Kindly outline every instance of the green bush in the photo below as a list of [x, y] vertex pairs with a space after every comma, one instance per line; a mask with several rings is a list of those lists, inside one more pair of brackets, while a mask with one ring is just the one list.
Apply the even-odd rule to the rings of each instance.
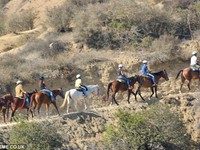
[[169, 149], [178, 148], [183, 148], [187, 149], [188, 145], [189, 138], [186, 134], [186, 130], [183, 123], [180, 119], [180, 117], [177, 113], [170, 111], [170, 109], [162, 104], [157, 104], [152, 106], [147, 110], [142, 111], [138, 112], [131, 112], [120, 110], [116, 115], [118, 121], [117, 125], [108, 126], [105, 133], [104, 138], [106, 145], [111, 148], [120, 149], [150, 149], [158, 147], [164, 147]]
[[14, 144], [25, 144], [27, 147], [27, 149], [33, 149], [38, 150], [42, 149], [44, 150], [48, 150], [61, 147], [62, 145], [62, 140], [61, 136], [57, 133], [57, 129], [47, 123], [37, 123], [31, 122], [33, 123], [27, 123], [23, 122], [14, 126], [10, 132], [10, 136], [9, 143]]

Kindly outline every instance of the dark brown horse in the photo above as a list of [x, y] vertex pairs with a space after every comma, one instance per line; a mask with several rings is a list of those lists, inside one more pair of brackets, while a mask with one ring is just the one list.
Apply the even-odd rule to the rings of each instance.
[[4, 123], [6, 123], [6, 118], [5, 120], [6, 116], [5, 118], [6, 114], [7, 111], [7, 120], [9, 117], [9, 106], [11, 103], [12, 101], [13, 103], [13, 98], [12, 94], [5, 94], [7, 95], [2, 95], [4, 96], [0, 97], [0, 111], [2, 111], [4, 120]]
[[[141, 87], [146, 88], [150, 88], [152, 92], [152, 95], [151, 93], [150, 98], [152, 97], [155, 92], [156, 99], [157, 97], [158, 99], [157, 90], [157, 85], [155, 86], [153, 86], [153, 82], [151, 78], [147, 76], [142, 75], [140, 76], [141, 80], [141, 86], [139, 86], [136, 92], [136, 96], [139, 92], [139, 94], [143, 101], [144, 99], [144, 101], [146, 100], [142, 97], [140, 89]], [[158, 84], [158, 83], [160, 79], [160, 78], [164, 78], [167, 82], [169, 80], [168, 75], [166, 71], [167, 70], [164, 70], [154, 73], [151, 74], [154, 75], [156, 83]]]
[[29, 111], [31, 112], [32, 116], [33, 119], [33, 113], [31, 109], [31, 100], [30, 102], [32, 94], [36, 93], [37, 91], [38, 90], [33, 90], [35, 91], [26, 94], [27, 99], [28, 97], [29, 104], [26, 104], [26, 99], [24, 98], [14, 97], [13, 101], [10, 106], [11, 106], [12, 113], [11, 116], [11, 122], [13, 117], [14, 117], [16, 110], [21, 109], [27, 109], [27, 120], [29, 116]]
[[[36, 93], [36, 94], [32, 96], [32, 106], [35, 113], [36, 106], [38, 111], [38, 116], [40, 113], [40, 109], [42, 104], [46, 104], [46, 113], [48, 116], [49, 105], [52, 103], [56, 109], [58, 114], [60, 115], [60, 114], [57, 107], [56, 100], [56, 98], [53, 102], [51, 99], [49, 95], [44, 91], [42, 90]], [[64, 98], [64, 94], [62, 88], [60, 88], [58, 89], [52, 90], [53, 95], [54, 93], [55, 99], [58, 95], [61, 96], [63, 98]]]
[[179, 71], [176, 77], [176, 80], [178, 78], [181, 73], [181, 80], [180, 93], [182, 88], [182, 87], [186, 79], [187, 80], [189, 81], [187, 85], [189, 90], [191, 90], [190, 85], [191, 81], [194, 80], [199, 79], [200, 81], [200, 75], [199, 71], [193, 71], [192, 68], [188, 67], [189, 68], [186, 68], [182, 70]]
[[118, 79], [114, 80], [114, 81], [109, 83], [107, 89], [107, 101], [109, 98], [109, 92], [111, 88], [112, 94], [112, 99], [111, 103], [113, 103], [113, 101], [118, 105], [119, 105], [116, 100], [115, 97], [116, 93], [119, 91], [123, 92], [126, 91], [128, 92], [128, 103], [130, 103], [129, 98], [130, 100], [130, 96], [131, 92], [135, 97], [136, 102], [137, 101], [136, 94], [132, 91], [134, 87], [134, 85], [137, 81], [138, 82], [140, 86], [140, 77], [138, 75], [128, 78], [130, 81], [131, 89], [128, 89], [128, 87], [125, 81], [123, 82]]

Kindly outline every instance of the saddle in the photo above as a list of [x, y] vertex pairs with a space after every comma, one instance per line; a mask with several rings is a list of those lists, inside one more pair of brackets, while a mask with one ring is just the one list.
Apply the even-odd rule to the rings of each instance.
[[51, 97], [50, 92], [43, 89], [41, 91], [42, 93], [48, 95], [46, 96]]
[[77, 91], [82, 92], [83, 90], [84, 89], [78, 88], [76, 88]]
[[119, 78], [116, 80], [122, 83], [126, 83], [127, 82], [123, 79]]
[[191, 67], [192, 71], [195, 72], [200, 72], [199, 68]]
[[[29, 106], [29, 103], [27, 103], [26, 98], [14, 97], [16, 98], [20, 99], [19, 100], [23, 102], [21, 108], [23, 108], [25, 106]], [[28, 100], [30, 101], [29, 98]]]

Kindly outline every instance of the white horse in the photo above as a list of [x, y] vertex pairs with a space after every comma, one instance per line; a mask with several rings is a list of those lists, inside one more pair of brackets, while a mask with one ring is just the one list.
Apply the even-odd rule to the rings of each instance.
[[74, 105], [77, 111], [79, 112], [79, 109], [77, 103], [79, 99], [84, 99], [85, 111], [87, 108], [87, 106], [86, 97], [88, 97], [92, 94], [90, 93], [96, 93], [94, 94], [98, 95], [99, 89], [98, 85], [87, 85], [89, 86], [85, 86], [87, 87], [87, 91], [85, 91], [86, 96], [85, 97], [83, 96], [83, 92], [81, 91], [79, 91], [75, 89], [71, 89], [65, 93], [65, 97], [63, 102], [61, 106], [59, 107], [62, 108], [66, 105], [66, 100], [67, 102], [67, 113], [69, 113], [69, 107], [71, 102], [73, 101], [74, 103]]

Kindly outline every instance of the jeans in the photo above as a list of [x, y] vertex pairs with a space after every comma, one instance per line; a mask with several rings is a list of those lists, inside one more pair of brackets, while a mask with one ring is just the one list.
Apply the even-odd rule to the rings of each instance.
[[156, 84], [155, 79], [155, 78], [152, 74], [148, 73], [144, 74], [151, 77], [154, 84]]
[[119, 79], [121, 79], [125, 80], [128, 86], [130, 86], [130, 82], [129, 79], [124, 76], [120, 75], [122, 76], [118, 76]]
[[55, 96], [54, 96], [53, 92], [48, 89], [42, 89], [49, 94], [51, 98], [51, 101], [54, 101], [55, 100]]

